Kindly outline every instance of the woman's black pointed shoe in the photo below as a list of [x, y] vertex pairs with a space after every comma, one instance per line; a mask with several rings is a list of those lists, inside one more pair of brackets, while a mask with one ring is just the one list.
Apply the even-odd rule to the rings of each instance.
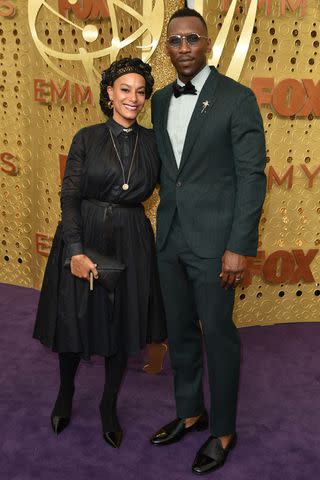
[[119, 448], [122, 441], [123, 433], [118, 420], [116, 408], [117, 394], [104, 394], [103, 398], [99, 406], [100, 413], [102, 422], [103, 437], [106, 442], [114, 448]]
[[60, 388], [58, 396], [51, 414], [51, 422], [52, 428], [54, 433], [58, 435], [69, 425], [71, 418], [72, 407], [72, 403], [74, 392], [74, 387], [67, 390]]
[[67, 427], [70, 421], [70, 417], [63, 417], [51, 415], [51, 422], [52, 428], [54, 433], [58, 435], [59, 434]]
[[104, 440], [110, 445], [114, 448], [119, 448], [121, 444], [123, 435], [122, 429], [118, 431], [112, 432], [104, 432], [103, 435]]

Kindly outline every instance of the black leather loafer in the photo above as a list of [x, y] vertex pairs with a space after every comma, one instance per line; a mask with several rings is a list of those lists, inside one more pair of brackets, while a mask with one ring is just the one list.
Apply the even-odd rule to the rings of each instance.
[[195, 458], [194, 462], [192, 466], [192, 472], [199, 475], [203, 474], [208, 473], [219, 468], [223, 466], [226, 460], [229, 453], [235, 446], [237, 442], [237, 436], [235, 432], [227, 447], [224, 449], [219, 438], [211, 436], [208, 439], [199, 450]]
[[114, 448], [118, 448], [120, 447], [123, 435], [122, 429], [118, 431], [112, 432], [104, 432], [103, 435], [104, 440], [110, 445]]
[[206, 410], [200, 415], [198, 420], [190, 427], [186, 428], [184, 419], [176, 419], [163, 427], [157, 432], [153, 436], [150, 441], [154, 445], [165, 445], [179, 441], [182, 437], [189, 433], [193, 431], [198, 431], [205, 430], [208, 426], [208, 414]]

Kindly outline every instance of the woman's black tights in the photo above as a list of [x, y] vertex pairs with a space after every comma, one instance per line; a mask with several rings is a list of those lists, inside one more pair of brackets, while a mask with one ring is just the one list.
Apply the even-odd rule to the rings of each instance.
[[75, 353], [60, 353], [59, 356], [60, 384], [59, 393], [51, 416], [58, 416], [66, 418], [70, 418], [71, 414], [72, 406], [72, 402], [74, 391], [74, 382], [75, 376], [78, 366], [80, 362], [80, 355]]
[[[116, 409], [117, 396], [127, 365], [127, 354], [119, 351], [111, 357], [105, 357], [105, 383], [102, 398], [99, 406], [102, 422], [104, 432], [116, 431], [120, 429], [119, 423], [117, 418]], [[72, 402], [74, 390], [74, 381], [77, 369], [80, 362], [80, 355], [75, 353], [59, 353], [60, 382], [60, 387], [59, 392], [52, 414], [53, 416], [70, 417], [72, 409]]]
[[119, 422], [117, 417], [116, 406], [118, 394], [124, 374], [126, 370], [128, 358], [127, 354], [119, 351], [116, 354], [110, 357], [105, 357], [105, 383], [102, 398], [99, 406], [103, 428], [103, 432], [111, 432], [120, 430]]

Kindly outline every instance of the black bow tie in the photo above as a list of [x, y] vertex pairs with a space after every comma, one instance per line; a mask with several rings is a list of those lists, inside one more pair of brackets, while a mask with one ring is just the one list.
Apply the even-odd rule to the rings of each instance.
[[187, 94], [196, 95], [197, 93], [197, 91], [194, 85], [189, 81], [183, 86], [180, 86], [176, 81], [173, 85], [173, 93], [176, 98], [180, 97], [182, 95]]

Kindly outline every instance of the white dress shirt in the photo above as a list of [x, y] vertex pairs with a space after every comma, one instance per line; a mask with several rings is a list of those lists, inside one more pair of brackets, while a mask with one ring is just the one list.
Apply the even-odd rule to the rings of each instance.
[[[197, 95], [185, 94], [177, 98], [173, 94], [170, 101], [168, 114], [167, 129], [171, 142], [177, 165], [179, 169], [186, 135], [189, 123], [199, 95], [203, 86], [211, 72], [210, 67], [207, 65], [190, 81], [195, 87], [197, 91]], [[177, 83], [182, 86], [185, 84], [177, 78]]]

